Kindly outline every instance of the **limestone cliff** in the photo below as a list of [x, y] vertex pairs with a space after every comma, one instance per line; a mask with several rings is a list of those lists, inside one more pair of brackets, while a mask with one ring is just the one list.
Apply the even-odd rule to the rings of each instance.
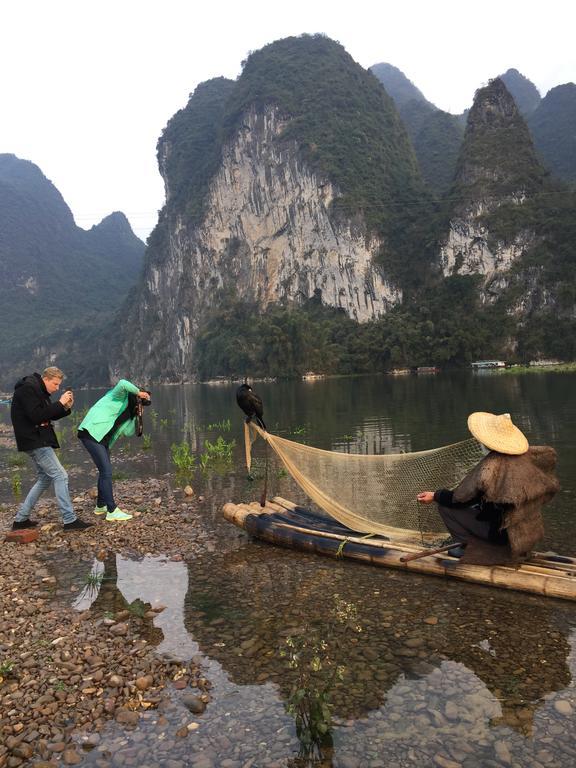
[[[441, 244], [439, 261], [443, 275], [478, 275], [482, 277], [481, 300], [487, 303], [495, 302], [518, 276], [518, 270], [512, 269], [537, 242], [538, 236], [533, 227], [520, 213], [543, 189], [545, 173], [537, 158], [526, 126], [513, 99], [500, 79], [496, 79], [478, 92], [469, 115], [464, 141], [459, 160], [456, 179], [450, 195], [452, 214], [448, 233]], [[514, 221], [514, 226], [504, 229], [497, 226], [498, 218], [505, 210]], [[521, 312], [528, 299], [524, 296], [513, 311]]]
[[[401, 289], [385, 278], [373, 261], [383, 246], [381, 239], [368, 232], [360, 216], [354, 219], [331, 216], [331, 205], [340, 192], [328, 179], [318, 176], [300, 157], [295, 142], [278, 142], [286, 123], [271, 106], [261, 113], [253, 110], [245, 116], [241, 131], [223, 149], [221, 166], [210, 186], [203, 221], [191, 229], [183, 213], [176, 213], [170, 224], [170, 232], [162, 258], [148, 264], [138, 312], [144, 326], [150, 313], [162, 320], [145, 344], [146, 354], [133, 363], [147, 375], [159, 376], [157, 350], [162, 349], [170, 363], [163, 373], [168, 380], [192, 377], [194, 341], [200, 322], [224, 293], [234, 291], [239, 297], [262, 308], [273, 302], [299, 302], [321, 291], [323, 303], [341, 308], [351, 317], [361, 322], [380, 316], [402, 299]], [[165, 157], [172, 151], [169, 145], [162, 147]], [[167, 200], [172, 195], [167, 181]]]
[[[296, 305], [320, 294], [324, 305], [342, 309], [350, 317], [362, 323], [380, 317], [403, 299], [400, 271], [409, 263], [409, 216], [416, 218], [409, 203], [422, 186], [415, 157], [393, 103], [374, 77], [354, 62], [340, 45], [321, 36], [281, 40], [250, 56], [238, 84], [220, 78], [201, 85], [191, 97], [189, 104], [170, 121], [158, 145], [159, 168], [165, 182], [166, 204], [151, 240], [142, 281], [129, 308], [129, 329], [115, 366], [142, 376], [171, 381], [195, 378], [194, 348], [199, 329], [223, 298], [232, 295], [261, 311], [271, 304]], [[326, 89], [336, 72], [343, 96]]]
[[221, 167], [210, 188], [206, 216], [200, 226], [190, 234], [185, 221], [178, 219], [171, 242], [172, 258], [179, 273], [185, 264], [190, 277], [187, 287], [190, 297], [197, 308], [211, 306], [215, 290], [234, 287], [240, 296], [263, 307], [272, 302], [299, 301], [320, 289], [324, 303], [344, 309], [348, 315], [362, 321], [376, 317], [401, 298], [401, 293], [374, 268], [373, 260], [382, 244], [376, 236], [369, 236], [363, 223], [346, 220], [335, 221], [328, 211], [338, 192], [332, 184], [311, 171], [299, 157], [295, 143], [280, 144], [277, 140], [286, 125], [274, 108], [267, 108], [263, 114], [253, 110], [245, 118], [243, 128], [229, 145], [224, 148]]

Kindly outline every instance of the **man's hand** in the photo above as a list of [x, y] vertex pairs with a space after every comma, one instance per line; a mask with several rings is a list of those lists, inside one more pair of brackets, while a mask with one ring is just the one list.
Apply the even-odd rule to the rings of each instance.
[[425, 491], [418, 494], [416, 498], [418, 502], [426, 504], [432, 503], [434, 500], [434, 492], [430, 491]]
[[74, 400], [73, 394], [71, 390], [67, 390], [67, 391], [63, 393], [59, 400], [59, 401], [67, 410], [71, 410]]

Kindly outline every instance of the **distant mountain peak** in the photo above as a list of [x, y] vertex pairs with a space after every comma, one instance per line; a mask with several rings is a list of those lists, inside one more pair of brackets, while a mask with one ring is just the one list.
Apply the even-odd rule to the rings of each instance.
[[531, 114], [538, 106], [541, 100], [541, 96], [536, 86], [516, 69], [511, 68], [499, 76], [514, 99], [519, 110], [525, 117]]
[[537, 158], [527, 125], [521, 115], [514, 100], [501, 78], [495, 78], [485, 87], [478, 90], [468, 116], [464, 140], [458, 163], [456, 185], [469, 199], [478, 200], [493, 196], [504, 197], [510, 194], [527, 194], [541, 188], [545, 172]]
[[369, 68], [381, 83], [387, 92], [393, 99], [398, 109], [412, 100], [425, 104], [432, 109], [437, 109], [434, 105], [426, 99], [422, 92], [418, 89], [400, 69], [388, 63], [378, 63]]
[[529, 116], [528, 121], [536, 147], [548, 169], [557, 177], [572, 182], [576, 182], [576, 83], [567, 83], [552, 88], [541, 101], [537, 109]]
[[90, 231], [96, 231], [123, 235], [127, 234], [134, 235], [132, 228], [128, 219], [124, 213], [120, 211], [115, 211], [102, 219], [97, 225], [93, 225]]

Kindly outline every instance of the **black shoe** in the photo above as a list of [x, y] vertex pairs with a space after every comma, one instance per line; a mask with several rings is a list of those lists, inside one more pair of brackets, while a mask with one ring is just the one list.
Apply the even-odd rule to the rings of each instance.
[[464, 555], [465, 551], [465, 547], [463, 546], [457, 546], [459, 547], [455, 547], [448, 550], [448, 555], [449, 555], [455, 558], [460, 558]]
[[12, 525], [12, 530], [17, 530], [34, 528], [38, 525], [37, 521], [27, 519], [23, 521], [14, 521]]
[[63, 530], [67, 531], [70, 530], [85, 530], [93, 526], [93, 524], [84, 521], [77, 517], [73, 522], [67, 524], [63, 524]]

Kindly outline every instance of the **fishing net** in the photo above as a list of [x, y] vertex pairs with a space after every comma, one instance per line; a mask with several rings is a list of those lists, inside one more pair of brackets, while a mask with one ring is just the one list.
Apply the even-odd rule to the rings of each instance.
[[245, 440], [247, 465], [250, 472], [251, 446], [257, 436], [262, 437], [276, 453], [289, 473], [314, 503], [329, 515], [354, 531], [391, 536], [400, 528], [404, 538], [434, 539], [438, 536], [424, 536], [446, 531], [435, 504], [423, 505], [415, 500], [420, 491], [455, 487], [469, 471], [483, 456], [480, 444], [473, 439], [430, 450], [411, 453], [379, 455], [351, 454], [324, 450], [301, 444], [270, 434], [251, 422], [245, 425]]

